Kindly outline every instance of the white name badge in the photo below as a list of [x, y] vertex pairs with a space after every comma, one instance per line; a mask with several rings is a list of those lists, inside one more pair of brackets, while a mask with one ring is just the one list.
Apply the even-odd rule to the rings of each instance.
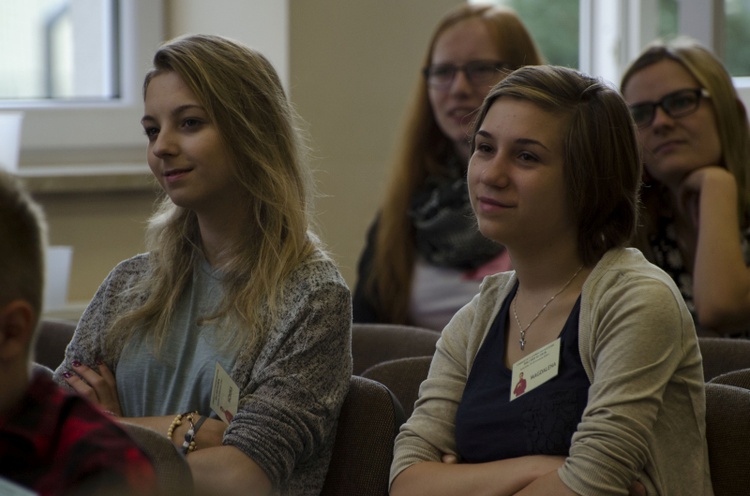
[[545, 383], [558, 375], [560, 354], [561, 338], [556, 339], [556, 340], [513, 364], [512, 371], [510, 398], [511, 401]]
[[15, 483], [8, 480], [4, 478], [0, 477], [0, 493], [4, 496], [36, 496], [39, 494]]
[[239, 388], [222, 366], [217, 362], [216, 364], [211, 397], [211, 408], [225, 423], [229, 424], [236, 413], [238, 408]]

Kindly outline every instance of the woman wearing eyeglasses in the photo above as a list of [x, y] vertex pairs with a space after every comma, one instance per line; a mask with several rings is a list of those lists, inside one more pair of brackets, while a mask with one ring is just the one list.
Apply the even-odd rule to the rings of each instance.
[[425, 57], [422, 74], [405, 121], [405, 128], [392, 165], [391, 179], [380, 211], [368, 234], [367, 244], [360, 260], [353, 305], [354, 321], [406, 324], [441, 330], [457, 310], [467, 303], [476, 292], [483, 276], [510, 267], [503, 248], [488, 241], [479, 233], [470, 208], [466, 184], [470, 129], [475, 113], [492, 86], [511, 70], [526, 64], [542, 64], [543, 59], [526, 28], [516, 14], [509, 9], [489, 6], [464, 5], [446, 14], [435, 30]]
[[678, 285], [702, 333], [739, 334], [750, 328], [750, 234], [750, 183], [748, 177], [750, 162], [750, 133], [745, 109], [725, 68], [713, 54], [693, 40], [681, 38], [668, 43], [658, 42], [651, 45], [630, 65], [622, 79], [621, 89], [637, 125], [646, 173], [642, 193], [644, 213], [636, 244], [647, 256], [671, 275]]

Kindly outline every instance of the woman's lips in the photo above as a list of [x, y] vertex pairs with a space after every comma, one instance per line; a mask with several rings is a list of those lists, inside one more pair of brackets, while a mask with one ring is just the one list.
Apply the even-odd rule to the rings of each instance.
[[192, 169], [170, 169], [172, 170], [164, 171], [163, 175], [165, 179], [168, 183], [172, 183], [178, 181], [188, 174]]

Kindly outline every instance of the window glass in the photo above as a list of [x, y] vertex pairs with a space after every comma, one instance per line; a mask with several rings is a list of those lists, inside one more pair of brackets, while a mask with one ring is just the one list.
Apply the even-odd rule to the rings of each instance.
[[725, 0], [725, 58], [724, 62], [732, 76], [745, 77], [750, 76], [750, 50], [747, 49], [750, 44], [750, 2], [743, 0]]
[[117, 50], [118, 44], [117, 0], [1, 0], [0, 5], [0, 73], [0, 100], [106, 100], [119, 97], [119, 91]]
[[665, 39], [675, 38], [679, 31], [679, 24], [678, 13], [679, 11], [678, 0], [659, 0], [659, 12], [658, 33], [658, 37]]
[[552, 64], [573, 67], [579, 67], [579, 0], [556, 0], [552, 2], [548, 0], [494, 0], [496, 4], [508, 6], [517, 12], [532, 35], [547, 61]]

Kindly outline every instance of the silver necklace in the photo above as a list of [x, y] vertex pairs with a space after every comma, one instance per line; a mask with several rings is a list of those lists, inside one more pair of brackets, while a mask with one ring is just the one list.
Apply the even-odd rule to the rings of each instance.
[[514, 317], [520, 331], [520, 338], [519, 340], [520, 348], [523, 352], [526, 343], [525, 336], [526, 332], [535, 321], [543, 312], [551, 302], [567, 288], [581, 271], [584, 265], [581, 265], [572, 276], [559, 291], [558, 291], [543, 305], [539, 311], [524, 328], [521, 324], [516, 311], [518, 296], [520, 292], [520, 286], [513, 301], [512, 309]]

